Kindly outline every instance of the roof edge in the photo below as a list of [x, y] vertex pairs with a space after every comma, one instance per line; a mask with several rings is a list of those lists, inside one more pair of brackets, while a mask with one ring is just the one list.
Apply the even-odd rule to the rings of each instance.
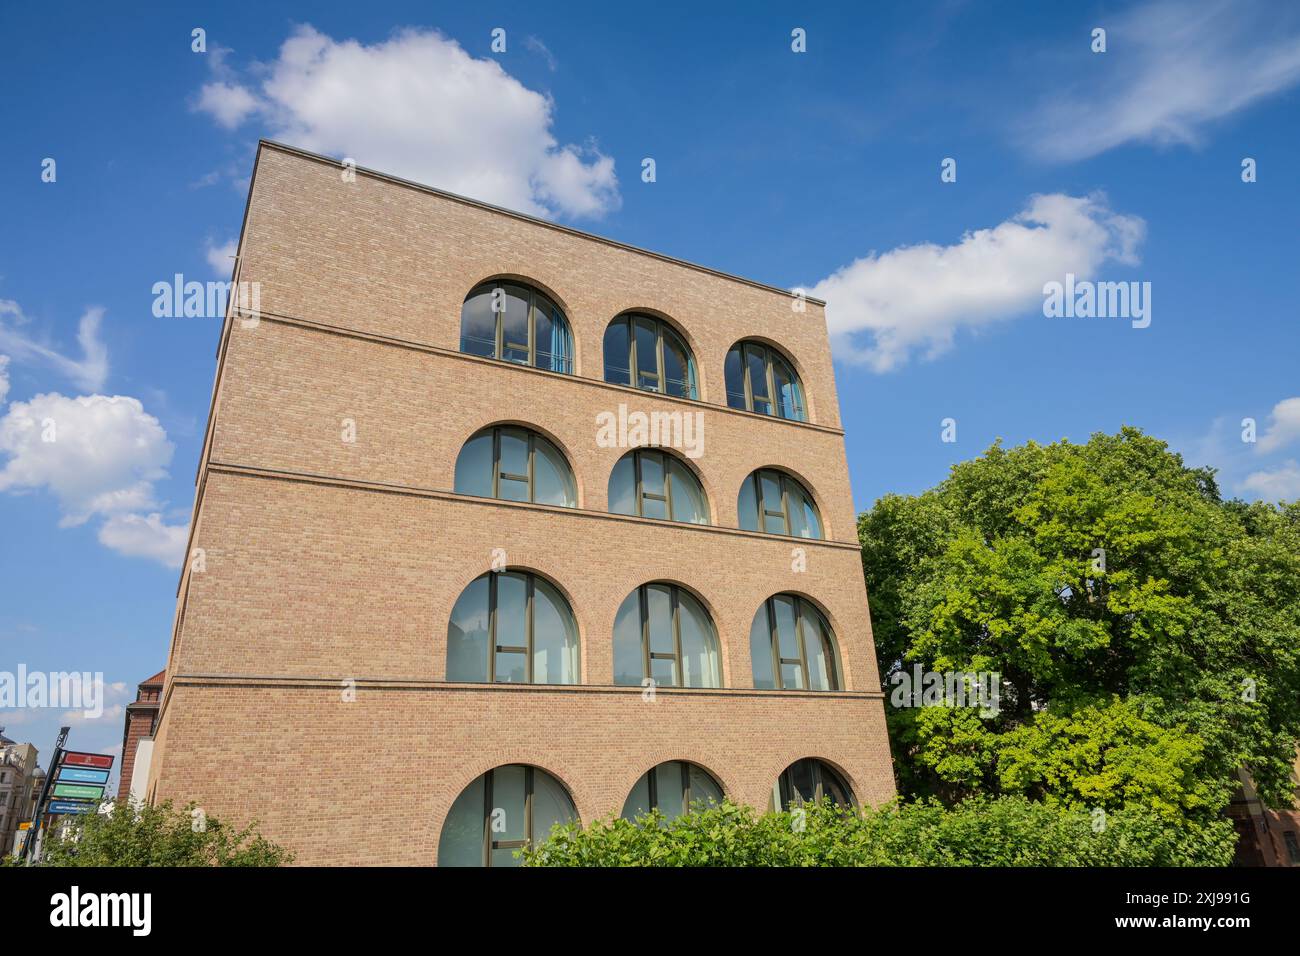
[[[792, 291], [689, 261], [574, 228], [390, 174], [357, 165], [355, 171], [379, 179], [464, 204], [504, 215], [512, 218], [613, 247], [698, 271], [783, 296], [788, 299], [799, 298]], [[331, 157], [278, 141], [259, 138], [258, 149], [268, 148], [314, 161], [341, 167], [341, 162]], [[826, 301], [804, 294], [803, 300], [824, 307]]]

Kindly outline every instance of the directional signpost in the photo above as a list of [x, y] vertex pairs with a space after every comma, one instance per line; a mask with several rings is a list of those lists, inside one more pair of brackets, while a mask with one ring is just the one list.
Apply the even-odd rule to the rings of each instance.
[[[29, 826], [30, 833], [38, 832], [46, 815], [71, 815], [93, 811], [103, 799], [115, 757], [109, 755], [63, 750], [69, 728], [62, 728], [51, 762], [51, 769], [37, 803], [32, 822]], [[28, 858], [32, 852], [34, 840], [28, 838], [23, 845], [23, 857]]]

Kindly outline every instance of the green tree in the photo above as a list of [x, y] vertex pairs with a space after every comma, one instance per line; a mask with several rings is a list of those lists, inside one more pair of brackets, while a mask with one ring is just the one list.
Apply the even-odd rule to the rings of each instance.
[[953, 802], [976, 795], [1020, 794], [1069, 806], [1146, 807], [1160, 815], [1216, 813], [1229, 798], [1239, 766], [1249, 768], [1263, 797], [1277, 807], [1291, 805], [1290, 771], [1300, 733], [1300, 506], [1223, 501], [1212, 470], [1189, 468], [1164, 443], [1129, 427], [1117, 435], [1096, 434], [1085, 444], [993, 446], [980, 458], [957, 465], [943, 484], [918, 496], [885, 496], [858, 523], [881, 673], [888, 701], [895, 674], [918, 663], [926, 670], [997, 671], [1004, 680], [1000, 713], [986, 720], [970, 710], [886, 707], [903, 793]]
[[256, 822], [238, 830], [210, 816], [196, 823], [193, 803], [180, 810], [169, 801], [154, 806], [146, 805], [133, 808], [124, 802], [114, 804], [111, 813], [88, 813], [67, 819], [67, 826], [54, 826], [44, 841], [41, 866], [70, 867], [102, 866], [131, 867], [228, 866], [277, 866], [292, 863], [293, 855], [258, 834]]

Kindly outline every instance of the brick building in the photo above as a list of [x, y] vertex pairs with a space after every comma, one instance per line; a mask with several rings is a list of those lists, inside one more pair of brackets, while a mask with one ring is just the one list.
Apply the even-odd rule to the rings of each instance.
[[119, 787], [116, 799], [125, 800], [129, 795], [143, 800], [153, 744], [153, 735], [155, 730], [163, 685], [164, 672], [160, 672], [138, 684], [136, 700], [126, 706], [125, 713]]
[[257, 292], [258, 317], [228, 314], [218, 350], [217, 372], [149, 777], [149, 798], [189, 801], [238, 822], [254, 817], [303, 864], [509, 864], [516, 847], [557, 820], [681, 807], [721, 795], [762, 808], [815, 795], [872, 804], [893, 796], [894, 783], [822, 302], [520, 215], [268, 142], [259, 146], [234, 278]]
[[31, 743], [18, 743], [2, 734], [4, 728], [0, 726], [0, 857], [9, 855], [14, 849], [20, 825], [30, 821], [34, 807], [34, 803], [44, 776], [37, 764], [38, 750]]

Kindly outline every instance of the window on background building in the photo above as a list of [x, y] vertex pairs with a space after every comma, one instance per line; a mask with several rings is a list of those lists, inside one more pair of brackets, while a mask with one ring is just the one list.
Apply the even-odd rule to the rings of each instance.
[[572, 342], [568, 322], [562, 311], [546, 295], [526, 285], [502, 280], [483, 283], [470, 292], [462, 307], [460, 350], [465, 353], [492, 358], [568, 374], [572, 373]]
[[627, 385], [676, 397], [697, 398], [695, 363], [692, 354], [682, 338], [664, 321], [647, 315], [627, 314], [617, 317], [607, 328], [604, 339], [604, 373], [606, 382]]
[[623, 456], [612, 470], [608, 487], [609, 510], [613, 513], [701, 524], [709, 524], [708, 504], [703, 489], [693, 472], [675, 456], [658, 450], [638, 449]]
[[1297, 839], [1297, 834], [1293, 831], [1284, 831], [1284, 837], [1291, 865], [1300, 865], [1300, 843]]
[[577, 820], [576, 810], [564, 786], [548, 773], [532, 766], [513, 764], [495, 768], [477, 778], [458, 796], [444, 823], [439, 843], [438, 865], [452, 867], [495, 867], [520, 865], [516, 851], [546, 839], [553, 825]]
[[721, 687], [719, 648], [713, 623], [702, 605], [690, 594], [677, 586], [663, 583], [641, 585], [627, 597], [617, 612], [614, 628], [614, 662], [615, 684], [640, 686], [646, 678], [653, 679], [657, 687]]
[[781, 774], [773, 787], [771, 808], [780, 811], [787, 811], [806, 802], [818, 802], [825, 799], [838, 806], [854, 806], [854, 801], [851, 792], [843, 779], [836, 770], [821, 760], [813, 759], [803, 759], [794, 763]]
[[657, 809], [667, 820], [672, 820], [692, 809], [723, 802], [723, 794], [720, 786], [707, 771], [691, 763], [680, 761], [668, 761], [655, 766], [637, 781], [624, 804], [621, 815], [625, 819], [631, 820]]
[[748, 476], [742, 484], [738, 498], [737, 507], [741, 529], [799, 537], [820, 539], [824, 537], [820, 516], [812, 496], [800, 482], [782, 472], [770, 469], [759, 469]]
[[726, 357], [724, 374], [728, 405], [732, 407], [793, 420], [806, 421], [807, 417], [802, 387], [790, 363], [770, 347], [757, 342], [745, 341], [733, 346]]
[[575, 481], [567, 460], [554, 444], [536, 432], [517, 426], [500, 425], [483, 429], [468, 440], [459, 454], [455, 468], [454, 489], [457, 493], [516, 501], [576, 507]]
[[755, 688], [768, 689], [830, 691], [843, 689], [840, 681], [835, 638], [829, 624], [819, 610], [806, 600], [792, 594], [778, 594], [765, 601], [753, 618], [750, 637], [753, 681]]
[[461, 594], [453, 609], [448, 626], [447, 681], [549, 684], [576, 684], [579, 679], [579, 647], [577, 627], [569, 603], [548, 581], [530, 573], [504, 571], [487, 573], [472, 581]]

